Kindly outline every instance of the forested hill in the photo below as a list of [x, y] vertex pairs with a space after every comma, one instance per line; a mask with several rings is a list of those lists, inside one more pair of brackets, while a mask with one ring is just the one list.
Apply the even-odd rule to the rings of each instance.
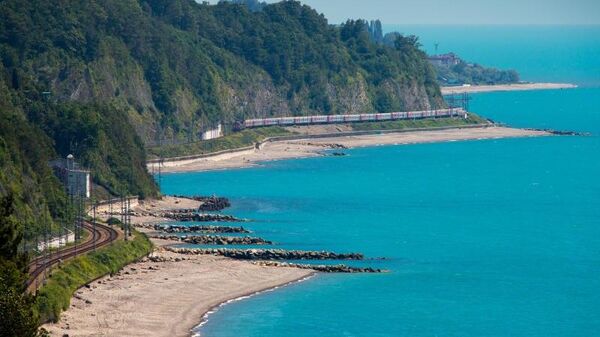
[[[63, 200], [59, 186], [47, 167], [47, 160], [72, 153], [86, 166], [92, 169], [94, 182], [112, 194], [127, 192], [146, 196], [156, 194], [156, 186], [146, 171], [144, 145], [159, 137], [183, 137], [220, 122], [228, 123], [251, 116], [326, 114], [421, 109], [440, 106], [443, 102], [431, 67], [414, 39], [399, 37], [393, 48], [372, 43], [363, 21], [350, 21], [340, 26], [330, 26], [324, 16], [296, 1], [286, 1], [251, 11], [243, 5], [224, 2], [217, 5], [201, 4], [188, 0], [0, 0], [0, 155], [3, 172], [0, 176], [0, 195], [15, 189], [23, 202], [37, 205], [23, 211], [29, 214], [44, 213], [47, 198]], [[58, 208], [50, 207], [54, 216]]]

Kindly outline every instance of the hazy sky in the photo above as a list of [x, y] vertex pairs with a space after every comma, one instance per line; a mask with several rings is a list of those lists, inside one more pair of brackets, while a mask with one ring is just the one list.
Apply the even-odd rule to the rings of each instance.
[[[302, 2], [325, 14], [330, 23], [338, 23], [350, 18], [380, 19], [387, 24], [600, 24], [600, 0], [303, 0]], [[272, 0], [266, 2], [278, 2]]]

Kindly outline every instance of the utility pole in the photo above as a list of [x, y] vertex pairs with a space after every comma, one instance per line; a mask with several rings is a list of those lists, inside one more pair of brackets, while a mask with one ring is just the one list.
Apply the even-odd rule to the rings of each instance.
[[[44, 228], [45, 226], [44, 233], [44, 246], [43, 259], [45, 264], [49, 263], [49, 254], [48, 256], [49, 251], [49, 247], [48, 242], [49, 242], [48, 237], [48, 221], [46, 218], [44, 221]], [[48, 270], [47, 265], [44, 269], [43, 283], [45, 286], [48, 276]]]
[[[81, 229], [82, 225], [82, 197], [80, 191], [80, 179], [76, 179], [75, 191], [72, 191], [72, 194], [75, 196], [77, 205], [76, 206], [75, 232], [75, 243], [76, 241], [75, 255], [77, 255], [77, 241], [81, 239], [81, 235], [82, 233]], [[72, 168], [75, 169], [75, 167]]]
[[95, 201], [92, 197], [92, 218], [93, 236], [93, 249], [95, 252], [96, 248], [96, 206], [97, 206]]
[[72, 191], [69, 191], [69, 204], [70, 202], [69, 212], [70, 216], [69, 217], [69, 222], [72, 222], [73, 226], [74, 242], [74, 247], [75, 255], [77, 255], [77, 227], [76, 220], [74, 216], [72, 215], [76, 215], [73, 213], [75, 205], [74, 195], [73, 195]]
[[[49, 244], [50, 226], [48, 219], [44, 219], [45, 227], [44, 234], [45, 238], [45, 242], [43, 256], [45, 256], [47, 264], [49, 264], [51, 256]], [[49, 114], [48, 104], [51, 93], [50, 91], [43, 91], [42, 95], [44, 99], [46, 114]], [[44, 277], [43, 284], [45, 284], [48, 276], [48, 268], [44, 268]], [[44, 183], [48, 183], [45, 180]]]
[[122, 210], [121, 215], [122, 229], [123, 227], [124, 237], [125, 241], [128, 241], [127, 230], [127, 211], [126, 206], [127, 208], [126, 202], [126, 198], [125, 193], [122, 193], [121, 200], [121, 206]]
[[131, 238], [131, 224], [130, 203], [130, 198], [127, 198], [127, 235], [129, 235]]

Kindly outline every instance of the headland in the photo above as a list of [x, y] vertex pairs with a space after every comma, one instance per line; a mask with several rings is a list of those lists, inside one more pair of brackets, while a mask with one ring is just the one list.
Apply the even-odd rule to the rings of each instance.
[[562, 89], [569, 89], [576, 88], [577, 85], [566, 83], [517, 83], [513, 84], [483, 85], [455, 86], [445, 86], [440, 88], [443, 95], [467, 93], [498, 92], [507, 91], [545, 90]]

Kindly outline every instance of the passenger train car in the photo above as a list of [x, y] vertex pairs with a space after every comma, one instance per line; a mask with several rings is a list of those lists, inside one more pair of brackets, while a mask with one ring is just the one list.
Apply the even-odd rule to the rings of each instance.
[[281, 117], [245, 120], [242, 125], [246, 128], [250, 128], [268, 126], [288, 126], [299, 125], [347, 123], [369, 121], [384, 121], [410, 119], [436, 118], [441, 117], [462, 117], [467, 118], [468, 114], [463, 108], [452, 108], [450, 109], [445, 109], [418, 111], [400, 112], [365, 114], [331, 115], [304, 116], [294, 117]]

